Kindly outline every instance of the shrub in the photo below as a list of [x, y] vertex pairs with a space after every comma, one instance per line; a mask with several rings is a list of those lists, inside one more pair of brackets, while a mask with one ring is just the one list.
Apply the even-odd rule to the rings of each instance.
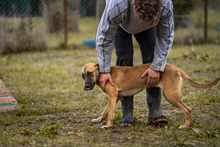
[[[61, 31], [64, 27], [64, 18], [63, 5], [63, 1], [58, 0], [52, 1], [46, 0], [42, 0], [43, 11], [43, 15], [45, 22], [46, 27], [46, 31], [50, 33], [55, 33]], [[80, 16], [77, 10], [70, 12], [69, 14], [69, 11], [67, 15], [68, 23], [68, 31], [78, 31], [78, 24]]]
[[190, 14], [190, 12], [193, 8], [194, 7], [194, 3], [193, 1], [185, 0], [176, 0], [172, 1], [173, 3], [173, 11], [175, 15], [183, 15]]
[[52, 3], [49, 1], [42, 0], [43, 10], [43, 15], [46, 27], [47, 32], [51, 33], [58, 32], [63, 28], [63, 14], [62, 9], [63, 11], [61, 3], [54, 6], [54, 2]]
[[18, 53], [29, 51], [43, 51], [47, 49], [46, 37], [43, 31], [33, 34], [28, 28], [29, 28], [25, 23], [24, 19], [22, 16], [21, 21], [18, 26], [15, 25], [10, 27], [8, 26], [6, 30], [5, 26], [2, 32], [1, 30], [1, 36], [0, 40], [1, 40], [0, 44], [1, 44], [0, 48], [0, 52], [1, 54]]
[[75, 11], [70, 14], [68, 14], [68, 31], [78, 31], [79, 29], [79, 24], [78, 24], [80, 16], [78, 11]]

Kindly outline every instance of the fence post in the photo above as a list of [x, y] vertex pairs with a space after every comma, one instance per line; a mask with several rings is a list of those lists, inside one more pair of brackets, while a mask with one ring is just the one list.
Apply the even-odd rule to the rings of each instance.
[[68, 24], [67, 19], [67, 13], [66, 4], [66, 0], [62, 1], [64, 2], [64, 34], [65, 44], [67, 47], [67, 32], [68, 34], [67, 29], [67, 22]]
[[100, 19], [100, 13], [99, 15], [100, 11], [100, 5], [99, 7], [100, 3], [100, 0], [97, 0], [96, 3], [96, 26], [98, 26]]
[[205, 5], [205, 13], [204, 18], [205, 16], [204, 27], [204, 41], [207, 42], [207, 10], [208, 0], [204, 0], [205, 2], [204, 7]]

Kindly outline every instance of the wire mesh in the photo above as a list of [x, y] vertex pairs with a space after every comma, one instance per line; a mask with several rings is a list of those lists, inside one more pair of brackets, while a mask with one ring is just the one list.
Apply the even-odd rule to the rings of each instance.
[[[182, 43], [186, 44], [197, 43], [202, 43], [206, 40], [204, 40], [205, 26], [205, 0], [201, 1], [201, 0], [190, 1], [186, 0], [175, 0], [174, 2], [173, 0], [174, 12], [175, 32], [174, 43]], [[208, 7], [207, 16], [207, 31], [208, 35], [207, 42], [210, 43], [220, 43], [220, 29], [218, 29], [220, 25], [220, 1], [218, 0], [208, 0], [208, 2], [207, 9]]]
[[[30, 48], [40, 50], [45, 48], [58, 46], [64, 42], [64, 0], [0, 0], [0, 50], [5, 48], [19, 51], [19, 45], [23, 45], [23, 48]], [[204, 41], [204, 1], [198, 0], [193, 1], [185, 0], [173, 0], [174, 9], [175, 29], [174, 43], [189, 43], [190, 38], [195, 43], [200, 43]], [[80, 31], [80, 19], [86, 17], [93, 17], [95, 21], [91, 22], [97, 26], [105, 6], [105, 0], [66, 0], [67, 6], [67, 21], [68, 23], [67, 28], [68, 32], [75, 32]], [[220, 43], [220, 0], [208, 0], [208, 42], [213, 43]], [[71, 44], [75, 41], [71, 42], [69, 39], [67, 44]], [[58, 41], [52, 41], [59, 37]], [[34, 47], [30, 45], [34, 43]]]

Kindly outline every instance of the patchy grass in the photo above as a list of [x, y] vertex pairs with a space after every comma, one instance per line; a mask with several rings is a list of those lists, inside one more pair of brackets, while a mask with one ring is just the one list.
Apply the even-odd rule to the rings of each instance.
[[[118, 122], [122, 116], [120, 102], [116, 105], [116, 118], [112, 129], [104, 130], [99, 128], [107, 122], [105, 121], [95, 124], [91, 122], [91, 119], [98, 117], [105, 107], [108, 102], [108, 97], [97, 85], [92, 91], [86, 92], [82, 89], [84, 82], [80, 74], [81, 69], [84, 64], [88, 62], [97, 62], [96, 50], [81, 45], [84, 38], [95, 38], [96, 28], [93, 17], [80, 20], [79, 32], [69, 33], [68, 37], [69, 39], [68, 49], [63, 51], [59, 50], [48, 50], [44, 52], [27, 53], [8, 55], [0, 55], [0, 78], [19, 103], [20, 109], [10, 112], [4, 113], [0, 113], [0, 146], [218, 146], [220, 143], [219, 139], [220, 131], [219, 119], [220, 97], [220, 84], [208, 89], [196, 89], [183, 82], [181, 98], [186, 104], [192, 108], [192, 120], [189, 129], [178, 129], [185, 121], [183, 112], [166, 101], [162, 97], [162, 105], [163, 113], [169, 118], [169, 124], [163, 127], [147, 126], [147, 121], [148, 111], [145, 90], [135, 96], [134, 109], [134, 114], [135, 126], [130, 128], [126, 128], [118, 126]], [[219, 76], [220, 70], [220, 54], [219, 45], [197, 45], [193, 46], [193, 39], [190, 46], [173, 46], [168, 58], [168, 62], [183, 69], [187, 74], [195, 80], [201, 82], [208, 82]], [[48, 45], [53, 48], [59, 46], [63, 41], [63, 31], [55, 35], [48, 34]], [[134, 65], [142, 64], [140, 51], [136, 42], [134, 42]], [[114, 65], [116, 60], [115, 54], [113, 52], [112, 65]]]
[[[43, 52], [28, 53], [0, 56], [0, 63], [1, 67], [0, 74], [0, 78], [4, 83], [8, 89], [17, 100], [21, 108], [12, 112], [0, 113], [0, 146], [219, 146], [220, 142], [219, 138], [220, 132], [219, 116], [220, 108], [220, 84], [208, 89], [196, 89], [183, 82], [181, 98], [186, 104], [192, 108], [192, 120], [189, 129], [178, 129], [179, 126], [184, 124], [185, 121], [183, 112], [166, 101], [162, 97], [162, 106], [163, 112], [169, 119], [169, 124], [163, 127], [156, 127], [147, 125], [148, 110], [144, 91], [135, 96], [134, 113], [135, 127], [127, 128], [117, 126], [121, 116], [121, 109], [120, 102], [117, 104], [116, 111], [117, 116], [112, 129], [104, 130], [99, 127], [107, 123], [105, 121], [95, 124], [91, 122], [91, 119], [98, 117], [108, 102], [108, 96], [97, 86], [91, 91], [85, 92], [82, 88], [84, 82], [80, 74], [81, 67], [88, 62], [97, 62], [96, 50], [78, 45], [76, 49], [61, 51], [56, 50]], [[208, 82], [219, 76], [220, 70], [220, 51], [218, 45], [203, 45], [201, 46], [173, 46], [168, 58], [168, 62], [181, 68], [191, 77], [195, 80], [201, 82]], [[135, 43], [134, 65], [141, 64], [140, 52]], [[113, 52], [112, 64], [115, 64], [116, 57]]]

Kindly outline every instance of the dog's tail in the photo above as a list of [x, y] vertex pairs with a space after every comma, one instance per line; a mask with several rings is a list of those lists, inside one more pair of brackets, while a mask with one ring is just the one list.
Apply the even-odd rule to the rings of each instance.
[[220, 77], [218, 77], [214, 80], [208, 83], [200, 83], [193, 80], [181, 69], [179, 67], [178, 70], [181, 74], [181, 77], [189, 84], [194, 87], [201, 88], [207, 88], [211, 87], [215, 85], [220, 81]]

